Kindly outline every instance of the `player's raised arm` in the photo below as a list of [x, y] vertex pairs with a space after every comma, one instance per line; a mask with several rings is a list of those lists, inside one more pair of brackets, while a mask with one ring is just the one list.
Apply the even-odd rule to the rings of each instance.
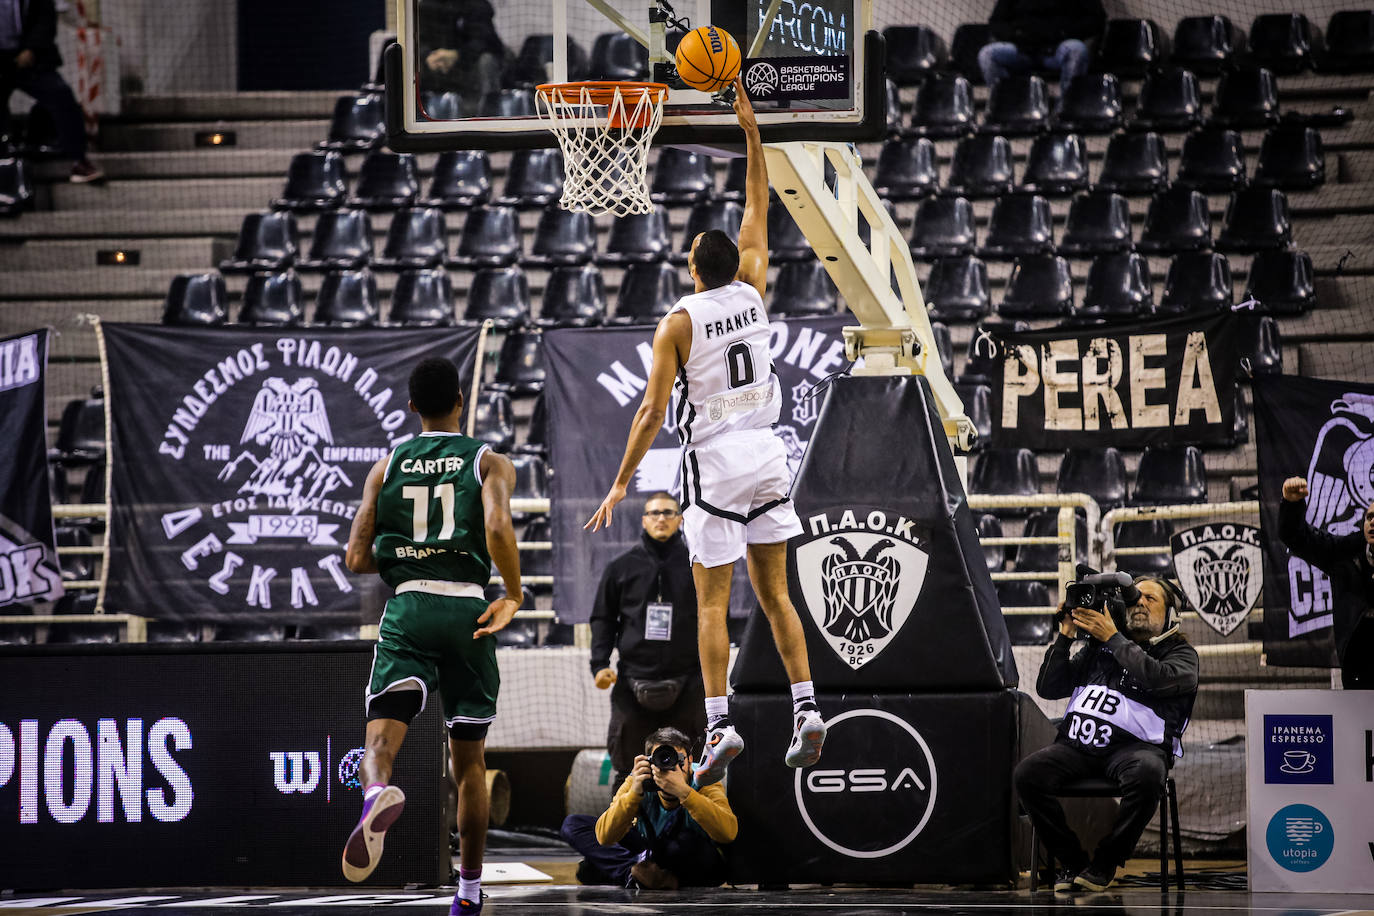
[[345, 556], [345, 564], [350, 571], [360, 574], [378, 572], [374, 550], [374, 542], [376, 535], [377, 500], [390, 456], [375, 463], [367, 476], [361, 501], [352, 523]]
[[738, 241], [739, 255], [738, 279], [754, 286], [761, 296], [765, 296], [769, 253], [767, 228], [768, 222], [769, 184], [763, 148], [755, 115], [741, 80], [737, 78], [735, 82], [735, 94], [734, 109], [745, 135], [747, 156], [746, 181], [746, 199]]

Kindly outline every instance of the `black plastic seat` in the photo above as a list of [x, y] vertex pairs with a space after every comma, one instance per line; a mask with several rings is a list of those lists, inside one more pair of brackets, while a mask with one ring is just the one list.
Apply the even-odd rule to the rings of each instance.
[[1094, 259], [1089, 269], [1084, 296], [1076, 315], [1110, 318], [1135, 318], [1153, 312], [1153, 297], [1148, 260], [1135, 252], [1120, 252], [1100, 256]]
[[968, 199], [961, 197], [938, 197], [922, 201], [916, 210], [910, 241], [910, 249], [914, 258], [921, 259], [967, 255], [973, 253], [976, 241], [976, 231], [972, 204]]
[[450, 278], [442, 268], [403, 271], [397, 276], [391, 298], [389, 322], [406, 327], [449, 327], [455, 324], [453, 291]]
[[964, 412], [974, 426], [977, 436], [971, 450], [978, 451], [988, 447], [992, 434], [991, 385], [979, 383], [955, 385], [956, 391], [963, 405]]
[[1169, 187], [1169, 177], [1166, 148], [1162, 139], [1156, 132], [1131, 132], [1114, 134], [1108, 143], [1100, 175], [1095, 186], [1099, 190], [1106, 190], [1126, 194], [1151, 194]]
[[542, 335], [538, 330], [514, 331], [506, 336], [499, 353], [495, 375], [490, 387], [494, 390], [507, 392], [514, 396], [524, 396], [537, 394], [542, 390], [545, 380], [545, 366]]
[[1374, 72], [1374, 9], [1359, 10], [1345, 10], [1334, 12], [1328, 22], [1325, 34], [1326, 46], [1318, 61], [1319, 68], [1326, 72], [1345, 73], [1365, 73]]
[[1010, 74], [991, 87], [980, 131], [1007, 136], [1016, 136], [1036, 134], [1049, 128], [1049, 92], [1043, 78], [1034, 74]]
[[1228, 260], [1224, 255], [1213, 252], [1202, 251], [1181, 253], [1174, 256], [1169, 265], [1159, 310], [1166, 314], [1177, 314], [1211, 312], [1229, 308], [1234, 302], [1233, 282]]
[[[524, 40], [513, 63], [512, 74], [517, 83], [541, 84], [553, 81], [551, 66], [554, 59], [554, 38], [551, 33], [528, 35]], [[576, 81], [587, 79], [588, 58], [586, 50], [572, 37], [568, 37], [566, 44], [567, 71], [569, 80]]]
[[1236, 129], [1261, 129], [1279, 121], [1279, 101], [1274, 76], [1267, 68], [1255, 66], [1244, 66], [1225, 70], [1218, 81], [1210, 121], [1214, 125]]
[[33, 186], [30, 180], [25, 160], [18, 158], [8, 158], [0, 157], [0, 216], [17, 216], [31, 204], [33, 196]]
[[1275, 315], [1299, 315], [1316, 306], [1312, 261], [1307, 252], [1290, 250], [1265, 250], [1256, 253], [1249, 269], [1243, 300], [1256, 299], [1260, 305], [1256, 306], [1265, 313]]
[[1248, 374], [1256, 376], [1267, 375], [1279, 375], [1283, 373], [1283, 364], [1281, 334], [1277, 320], [1270, 315], [1253, 316], [1241, 324], [1242, 331], [1240, 344], [1238, 348], [1242, 363], [1238, 375], [1243, 379]]
[[65, 405], [60, 419], [58, 436], [49, 457], [64, 468], [103, 465], [106, 454], [105, 402], [102, 389], [97, 386], [91, 390], [90, 397], [73, 399]]
[[533, 89], [517, 87], [503, 89], [485, 94], [479, 102], [478, 116], [484, 118], [531, 118], [536, 116], [536, 108]]
[[1173, 532], [1172, 524], [1166, 519], [1143, 519], [1138, 521], [1129, 521], [1116, 524], [1114, 531], [1114, 549], [1158, 548], [1148, 553], [1117, 554], [1115, 558], [1116, 569], [1134, 576], [1145, 575], [1173, 577], [1175, 573], [1173, 566], [1170, 542]]
[[1114, 73], [1089, 73], [1076, 78], [1067, 86], [1061, 86], [1059, 99], [1053, 117], [1054, 130], [1086, 134], [1112, 133], [1123, 124], [1124, 110], [1120, 82]]
[[902, 133], [902, 118], [900, 92], [896, 84], [890, 79], [885, 79], [884, 107], [886, 131], [889, 136], [894, 136]]
[[[525, 549], [520, 552], [520, 562], [522, 575], [535, 576], [550, 576], [554, 574], [552, 559], [552, 551], [548, 549]], [[551, 520], [545, 515], [532, 518], [526, 526], [520, 538], [521, 542], [552, 542]]]
[[473, 274], [463, 318], [465, 322], [479, 323], [489, 319], [498, 330], [510, 330], [524, 325], [530, 318], [530, 304], [528, 280], [523, 270], [516, 266], [482, 268]]
[[342, 205], [347, 194], [346, 173], [342, 154], [333, 150], [321, 150], [294, 154], [289, 165], [287, 178], [282, 197], [272, 201], [272, 209], [287, 209], [299, 212], [308, 212], [335, 209]]
[[[969, 478], [970, 493], [1007, 496], [1037, 496], [1040, 491], [1040, 479], [1034, 453], [1028, 448], [987, 448], [974, 457]], [[997, 508], [993, 513], [1003, 517], [1025, 515], [1027, 510], [1023, 507]]]
[[814, 248], [794, 219], [785, 205], [779, 203], [770, 207], [768, 211], [767, 226], [770, 261], [777, 263], [796, 261], [813, 260], [815, 256]]
[[932, 263], [930, 275], [922, 289], [932, 319], [948, 322], [961, 323], [978, 321], [988, 314], [990, 303], [988, 273], [986, 264], [975, 256], [938, 258]]
[[[17, 624], [0, 624], [0, 645], [32, 645], [37, 642], [36, 625]], [[0, 205], [0, 215], [4, 215], [3, 205]]]
[[1174, 32], [1171, 56], [1176, 64], [1203, 75], [1214, 75], [1225, 69], [1232, 61], [1243, 42], [1243, 36], [1238, 33], [1228, 17], [1220, 15], [1202, 15], [1185, 17], [1179, 20]]
[[894, 25], [883, 29], [887, 50], [887, 76], [900, 86], [911, 86], [919, 84], [936, 69], [944, 65], [947, 58], [947, 49], [943, 38], [931, 29], [920, 25]]
[[[1024, 614], [1006, 615], [1004, 619], [1010, 641], [1013, 646], [1044, 646], [1052, 641], [1052, 636], [1056, 631], [1052, 614]], [[1043, 597], [1045, 601], [1052, 605], [1046, 583], [1013, 581], [998, 583], [998, 602], [1005, 607], [1021, 606], [1021, 599], [1008, 591], [1004, 594], [1003, 586], [1022, 586], [1030, 588], [1037, 586], [1044, 591]], [[1038, 600], [1041, 596], [1037, 590], [1033, 596]], [[1015, 596], [1017, 603], [1012, 603]]]
[[771, 286], [770, 314], [793, 317], [824, 315], [834, 314], [837, 308], [838, 292], [822, 263], [814, 258], [806, 261], [790, 261], [782, 264], [775, 281]]
[[604, 281], [600, 270], [592, 264], [572, 266], [560, 266], [553, 269], [545, 283], [540, 315], [536, 322], [538, 326], [546, 328], [563, 327], [585, 327], [601, 324], [606, 318], [606, 307]]
[[721, 229], [733, 240], [737, 241], [743, 214], [743, 208], [739, 203], [727, 200], [714, 199], [701, 202], [694, 206], [688, 216], [680, 250], [672, 256], [674, 261], [685, 264], [695, 238], [699, 234], [711, 229]]
[[951, 334], [947, 325], [938, 321], [931, 321], [931, 332], [942, 368], [947, 377], [953, 377], [953, 347]]
[[1147, 75], [1141, 88], [1137, 108], [1131, 124], [1134, 129], [1166, 132], [1190, 130], [1202, 121], [1202, 110], [1198, 80], [1191, 71], [1176, 66], [1152, 71]]
[[983, 81], [982, 73], [978, 63], [978, 52], [986, 45], [992, 41], [991, 31], [987, 21], [972, 23], [964, 23], [957, 27], [950, 41], [950, 63], [951, 69], [963, 75], [972, 83], [981, 85]]
[[1270, 129], [1264, 136], [1253, 183], [1260, 187], [1275, 187], [1285, 190], [1304, 190], [1316, 188], [1324, 183], [1326, 175], [1323, 143], [1319, 131], [1312, 127], [1285, 124]]
[[506, 266], [517, 262], [521, 255], [521, 233], [516, 210], [508, 206], [480, 205], [468, 211], [456, 253], [448, 262], [449, 266], [474, 267]]
[[1071, 202], [1065, 227], [1057, 249], [1060, 254], [1071, 257], [1091, 256], [1128, 251], [1133, 245], [1129, 205], [1125, 198], [1113, 192], [1097, 190], [1076, 195]]
[[714, 189], [713, 159], [701, 153], [674, 147], [666, 147], [661, 150], [653, 169], [653, 176], [650, 192], [651, 201], [672, 206], [691, 205], [710, 196]]
[[503, 191], [497, 201], [499, 204], [524, 208], [542, 208], [558, 200], [562, 192], [564, 165], [561, 152], [557, 148], [518, 150], [512, 154]]
[[1089, 184], [1088, 162], [1082, 139], [1076, 134], [1060, 134], [1056, 133], [1037, 137], [1031, 146], [1020, 186], [1022, 191], [1051, 196], [1065, 196], [1087, 188]]
[[373, 254], [374, 241], [370, 215], [364, 210], [340, 209], [320, 213], [316, 218], [309, 251], [304, 259], [299, 259], [296, 264], [297, 269], [305, 271], [347, 269], [356, 269], [369, 263]]
[[416, 156], [406, 153], [395, 153], [378, 150], [368, 154], [361, 165], [357, 184], [349, 201], [350, 206], [373, 210], [391, 210], [414, 205], [419, 192]]
[[1068, 262], [1064, 258], [1050, 254], [1019, 257], [1014, 264], [1002, 298], [997, 307], [998, 315], [1004, 317], [1022, 317], [1031, 319], [1052, 318], [1070, 314], [1073, 309], [1073, 286]]
[[1190, 133], [1184, 140], [1175, 185], [1211, 193], [1224, 193], [1244, 186], [1246, 182], [1246, 168], [1241, 138], [1237, 131], [1216, 127], [1203, 127]]
[[[979, 513], [975, 519], [977, 534], [980, 540], [1003, 537], [1004, 534], [1000, 519], [991, 513]], [[992, 545], [982, 548], [985, 564], [989, 572], [1002, 572], [1005, 566], [1007, 553], [1004, 547]]]
[[671, 310], [681, 296], [678, 269], [669, 262], [632, 264], [626, 269], [619, 288], [614, 316], [609, 323], [617, 325], [655, 324]]
[[242, 221], [233, 257], [220, 262], [220, 271], [226, 273], [244, 273], [256, 271], [280, 271], [291, 266], [299, 252], [299, 235], [295, 215], [289, 212], [269, 211], [268, 212], [247, 214]]
[[657, 208], [648, 214], [633, 214], [615, 218], [612, 223], [605, 251], [595, 256], [598, 263], [618, 265], [659, 261], [668, 258], [671, 250], [666, 208]]
[[487, 152], [478, 150], [463, 150], [442, 152], [436, 161], [426, 204], [444, 209], [463, 209], [487, 202], [490, 198], [492, 190], [492, 178], [490, 161]]
[[1144, 252], [1165, 253], [1205, 249], [1211, 246], [1211, 220], [1206, 196], [1198, 191], [1186, 188], [1173, 188], [1159, 193], [1152, 198], [1147, 212], [1144, 227], [1136, 248]]
[[440, 266], [447, 254], [447, 230], [443, 211], [434, 207], [408, 207], [397, 211], [392, 217], [381, 256], [373, 260], [373, 267], [398, 270]]
[[1097, 47], [1097, 69], [1114, 73], [1124, 77], [1140, 77], [1163, 60], [1165, 53], [1163, 37], [1159, 26], [1150, 19], [1110, 19], [1106, 24], [1103, 35]]
[[292, 270], [277, 274], [255, 274], [249, 278], [243, 297], [243, 305], [239, 314], [239, 324], [268, 327], [298, 327], [304, 322], [301, 282], [298, 275]]
[[1248, 46], [1248, 57], [1255, 62], [1267, 67], [1277, 74], [1295, 74], [1312, 67], [1314, 56], [1314, 39], [1313, 30], [1306, 16], [1299, 12], [1257, 15], [1250, 25]]
[[1249, 253], [1264, 249], [1289, 247], [1293, 239], [1286, 195], [1277, 188], [1253, 187], [1233, 193], [1227, 206], [1223, 227], [1217, 238], [1216, 247], [1221, 251]]
[[566, 210], [555, 203], [546, 208], [540, 215], [530, 253], [522, 259], [527, 264], [537, 266], [563, 266], [584, 264], [592, 260], [596, 252], [596, 231], [591, 216], [587, 212]]
[[745, 191], [747, 175], [747, 158], [742, 156], [729, 159], [726, 171], [726, 177], [721, 189], [716, 195], [717, 199], [743, 202], [745, 198]]
[[509, 392], [484, 388], [479, 394], [474, 405], [474, 423], [472, 437], [489, 445], [494, 450], [504, 454], [511, 451], [515, 438], [516, 429], [513, 409]]
[[937, 73], [929, 76], [917, 89], [909, 129], [913, 135], [934, 138], [958, 137], [971, 133], [975, 127], [975, 120], [972, 89], [967, 78], [955, 73]]
[[1010, 142], [1003, 136], [981, 134], [961, 139], [954, 153], [945, 190], [951, 194], [975, 198], [997, 196], [1010, 193], [1013, 186], [1012, 153]]
[[456, 120], [464, 118], [466, 106], [462, 97], [458, 92], [448, 91], [436, 93], [421, 93], [421, 111], [417, 114], [424, 119], [434, 121]]
[[593, 43], [589, 65], [589, 78], [593, 80], [636, 81], [645, 79], [648, 74], [648, 50], [623, 31], [598, 34]]
[[219, 623], [215, 626], [214, 642], [240, 642], [265, 643], [284, 642], [286, 638], [285, 626], [280, 624], [251, 624]]
[[546, 402], [542, 393], [535, 398], [528, 423], [525, 442], [516, 446], [516, 451], [547, 456], [548, 448], [548, 424]]
[[997, 354], [990, 334], [996, 332], [1022, 332], [1030, 329], [1029, 322], [1021, 320], [1010, 321], [998, 320], [982, 321], [974, 327], [967, 346], [963, 369], [957, 380], [961, 384], [990, 383], [998, 376], [1000, 356]]
[[1018, 194], [997, 199], [994, 204], [987, 234], [978, 252], [986, 259], [1009, 260], [1028, 255], [1050, 254], [1054, 252], [1053, 221], [1049, 201], [1043, 196]]
[[[1018, 572], [1044, 572], [1057, 570], [1059, 547], [1055, 545], [1017, 545], [1012, 556], [1014, 570]], [[1055, 537], [1058, 533], [1058, 508], [1044, 508], [1032, 511], [1027, 519], [1022, 534], [1028, 537]], [[1086, 516], [1080, 509], [1075, 515], [1074, 533], [1075, 537], [1075, 562], [1086, 562], [1088, 542]], [[1058, 492], [1082, 492], [1061, 490]]]
[[217, 273], [206, 273], [193, 275], [177, 275], [172, 280], [164, 304], [162, 324], [173, 326], [222, 326], [227, 320], [228, 313], [226, 288], [223, 276]]
[[1201, 451], [1196, 446], [1148, 446], [1142, 452], [1130, 501], [1134, 505], [1163, 505], [1207, 502], [1207, 472]]
[[329, 272], [323, 279], [317, 297], [313, 323], [318, 325], [354, 328], [375, 326], [381, 314], [375, 276], [366, 266], [357, 270]]
[[[1057, 475], [1056, 490], [1060, 494], [1085, 493], [1093, 498], [1103, 513], [1125, 504], [1127, 496], [1127, 480], [1125, 464], [1120, 452], [1115, 447], [1085, 447], [1066, 449]], [[1109, 425], [1102, 421], [1102, 429]]]
[[934, 143], [926, 137], [901, 137], [888, 139], [883, 145], [879, 155], [872, 185], [880, 196], [890, 200], [909, 200], [924, 197], [938, 190], [939, 181]]
[[373, 150], [384, 142], [386, 137], [385, 116], [385, 101], [383, 95], [369, 93], [357, 96], [342, 96], [336, 99], [327, 139], [319, 144], [320, 148], [349, 151]]

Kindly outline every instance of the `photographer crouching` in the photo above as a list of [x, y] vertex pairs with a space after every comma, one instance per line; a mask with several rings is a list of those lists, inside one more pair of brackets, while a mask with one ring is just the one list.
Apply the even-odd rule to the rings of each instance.
[[[1167, 754], [1181, 755], [1181, 740], [1198, 690], [1199, 656], [1178, 628], [1184, 597], [1177, 587], [1163, 578], [1141, 577], [1133, 581], [1123, 573], [1082, 575], [1081, 581], [1069, 584], [1058, 616], [1059, 633], [1047, 651], [1037, 678], [1036, 691], [1043, 699], [1071, 698], [1054, 743], [1024, 758], [1014, 770], [1014, 785], [1042, 843], [1061, 866], [1054, 879], [1055, 891], [1106, 890], [1157, 809], [1167, 769]], [[1113, 829], [1101, 840], [1091, 861], [1068, 824], [1055, 792], [1067, 783], [1103, 776], [1115, 781], [1122, 797]], [[1072, 657], [1069, 651], [1077, 638], [1087, 641]]]
[[734, 841], [738, 830], [737, 820], [727, 800], [722, 782], [698, 790], [691, 783], [691, 739], [677, 729], [664, 726], [645, 740], [644, 754], [635, 758], [632, 770], [617, 791], [608, 809], [595, 821], [588, 815], [569, 815], [563, 823], [560, 836], [585, 858], [577, 873], [582, 884], [608, 884], [656, 889], [675, 889], [681, 886], [715, 887], [725, 882], [726, 868], [719, 846]]

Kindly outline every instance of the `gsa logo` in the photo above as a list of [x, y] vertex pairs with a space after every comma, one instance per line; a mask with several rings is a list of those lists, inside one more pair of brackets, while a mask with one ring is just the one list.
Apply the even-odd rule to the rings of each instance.
[[1309, 805], [1295, 804], [1280, 809], [1270, 820], [1266, 833], [1267, 846], [1272, 859], [1282, 867], [1292, 872], [1310, 872], [1322, 866], [1329, 859], [1334, 847], [1334, 832], [1328, 818], [1318, 809]]

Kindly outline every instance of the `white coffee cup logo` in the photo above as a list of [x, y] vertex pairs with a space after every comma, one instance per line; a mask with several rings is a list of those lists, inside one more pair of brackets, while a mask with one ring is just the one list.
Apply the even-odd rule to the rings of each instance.
[[1316, 755], [1308, 751], [1297, 749], [1284, 751], [1284, 760], [1280, 767], [1283, 772], [1294, 774], [1303, 774], [1312, 772], [1315, 768]]

